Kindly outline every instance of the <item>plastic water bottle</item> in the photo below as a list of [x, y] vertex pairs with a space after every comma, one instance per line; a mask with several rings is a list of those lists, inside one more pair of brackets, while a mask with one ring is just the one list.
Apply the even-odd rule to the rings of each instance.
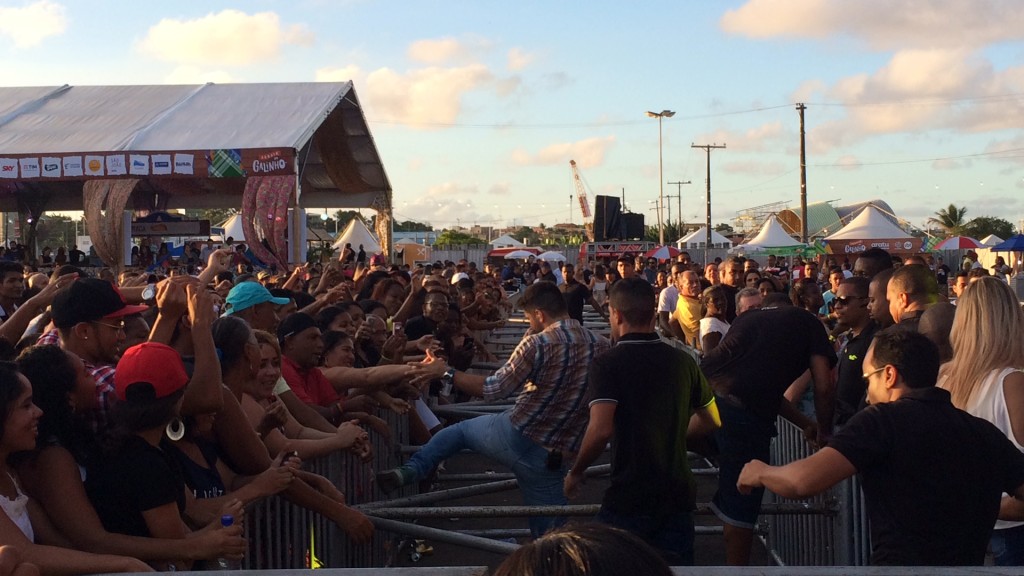
[[[216, 560], [216, 569], [221, 571], [234, 570], [240, 570], [242, 569], [240, 561], [221, 557]], [[233, 515], [228, 514], [221, 517], [221, 524], [223, 528], [231, 527], [234, 523]]]

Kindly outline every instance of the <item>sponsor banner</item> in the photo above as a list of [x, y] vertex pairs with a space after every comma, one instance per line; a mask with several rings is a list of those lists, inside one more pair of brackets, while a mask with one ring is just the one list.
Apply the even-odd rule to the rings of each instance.
[[129, 158], [129, 173], [132, 175], [149, 175], [149, 155], [131, 154]]
[[0, 158], [0, 178], [7, 179], [17, 179], [19, 174], [18, 169], [18, 160], [14, 158]]
[[875, 239], [853, 240], [827, 240], [828, 252], [837, 255], [851, 255], [856, 256], [870, 248], [880, 248], [890, 253], [917, 253], [923, 250], [923, 240], [919, 238], [901, 238], [899, 239]]
[[19, 158], [20, 172], [20, 178], [38, 178], [41, 174], [41, 168], [39, 158]]
[[125, 155], [121, 154], [116, 154], [112, 155], [109, 155], [105, 157], [107, 174], [112, 176], [123, 175], [127, 174], [127, 165], [125, 161]]
[[184, 221], [146, 222], [133, 221], [131, 227], [132, 236], [209, 236], [210, 232], [210, 220], [186, 220]]
[[84, 173], [88, 176], [104, 176], [104, 157], [97, 155], [86, 155], [84, 164], [85, 168]]
[[0, 159], [0, 178], [28, 180], [39, 179], [74, 179], [103, 177], [150, 176], [189, 178], [193, 177], [230, 178], [244, 178], [250, 176], [296, 175], [296, 159], [294, 149], [262, 149], [185, 150], [160, 152], [104, 153], [91, 152], [45, 156], [34, 155], [14, 155]]
[[151, 156], [152, 160], [152, 173], [155, 175], [168, 175], [172, 173], [171, 158], [171, 154], [154, 154]]
[[173, 169], [174, 173], [179, 174], [191, 175], [194, 174], [194, 154], [175, 153], [174, 156], [174, 162]]
[[65, 177], [69, 177], [84, 176], [84, 171], [82, 157], [80, 156], [66, 156], [62, 158], [63, 171]]
[[59, 178], [62, 176], [61, 165], [61, 158], [57, 157], [42, 157], [42, 176], [45, 178]]

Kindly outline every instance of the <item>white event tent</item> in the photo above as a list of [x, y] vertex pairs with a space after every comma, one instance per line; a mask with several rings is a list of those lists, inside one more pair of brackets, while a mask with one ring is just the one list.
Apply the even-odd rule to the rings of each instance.
[[[707, 232], [707, 227], [705, 226], [683, 237], [676, 241], [676, 247], [682, 250], [691, 249], [699, 249], [705, 247]], [[731, 248], [733, 244], [730, 240], [713, 229], [711, 232], [711, 245], [707, 248]]]
[[357, 252], [362, 244], [364, 251], [368, 254], [376, 254], [381, 252], [381, 247], [376, 238], [359, 218], [353, 218], [342, 233], [336, 239], [332, 247], [336, 250], [340, 250], [344, 248], [345, 244], [351, 244], [352, 249]]

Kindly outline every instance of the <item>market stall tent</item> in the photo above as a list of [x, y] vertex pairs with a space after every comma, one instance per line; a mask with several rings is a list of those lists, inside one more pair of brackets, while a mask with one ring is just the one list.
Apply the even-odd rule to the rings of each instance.
[[795, 253], [806, 249], [806, 245], [797, 241], [785, 231], [774, 214], [768, 217], [756, 235], [748, 241], [735, 246], [729, 250], [729, 253], [761, 253], [782, 254]]
[[[706, 243], [707, 227], [705, 226], [683, 237], [676, 241], [676, 247], [682, 250], [691, 249], [699, 249], [704, 248]], [[716, 231], [712, 229], [711, 234], [711, 245], [707, 248], [730, 248], [733, 246], [732, 241], [727, 238]]]
[[124, 209], [140, 214], [171, 208], [239, 208], [246, 237], [266, 239], [266, 244], [251, 243], [262, 261], [281, 264], [301, 258], [304, 242], [286, 242], [290, 229], [296, 238], [305, 235], [303, 208], [374, 208], [385, 249], [389, 248], [391, 220], [391, 187], [351, 82], [332, 83], [229, 84], [129, 86], [0, 87], [0, 211], [19, 212], [24, 226], [32, 230], [45, 210], [85, 210], [88, 231], [101, 257], [113, 266], [124, 261]]
[[526, 245], [507, 234], [505, 234], [490, 242], [491, 248], [518, 248], [525, 247]]

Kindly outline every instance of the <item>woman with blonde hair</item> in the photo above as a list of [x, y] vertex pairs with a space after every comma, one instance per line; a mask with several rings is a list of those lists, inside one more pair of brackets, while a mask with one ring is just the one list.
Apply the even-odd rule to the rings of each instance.
[[[995, 277], [982, 277], [968, 285], [957, 302], [957, 310], [950, 335], [953, 359], [941, 367], [938, 386], [949, 391], [955, 406], [996, 425], [1020, 450], [1024, 451], [1024, 312], [1009, 286]], [[996, 523], [991, 542], [995, 565], [1014, 566], [1024, 565], [1024, 522], [1010, 522], [1000, 520]], [[1004, 495], [999, 517], [1024, 517], [1024, 504]]]

